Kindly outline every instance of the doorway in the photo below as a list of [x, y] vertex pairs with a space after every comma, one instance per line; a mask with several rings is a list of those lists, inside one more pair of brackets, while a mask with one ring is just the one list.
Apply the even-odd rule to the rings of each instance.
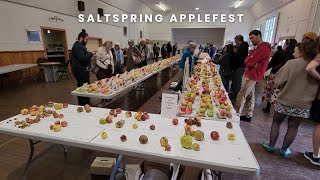
[[43, 40], [43, 44], [48, 61], [53, 62], [59, 62], [64, 64], [68, 59], [68, 49], [66, 31], [65, 29], [61, 29], [48, 27], [41, 27], [42, 36]]

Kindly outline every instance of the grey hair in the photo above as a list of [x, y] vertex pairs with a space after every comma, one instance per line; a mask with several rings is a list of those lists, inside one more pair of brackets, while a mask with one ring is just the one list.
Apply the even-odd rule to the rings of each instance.
[[188, 45], [189, 48], [196, 48], [197, 44], [193, 42], [190, 42]]
[[134, 44], [134, 40], [128, 40], [128, 44], [131, 43], [129, 44]]

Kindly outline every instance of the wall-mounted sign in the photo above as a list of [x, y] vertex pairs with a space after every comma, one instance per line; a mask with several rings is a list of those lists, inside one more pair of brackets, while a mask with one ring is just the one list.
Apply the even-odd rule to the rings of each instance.
[[63, 22], [64, 20], [57, 16], [52, 16], [54, 17], [50, 17], [49, 20], [49, 21], [54, 22], [59, 22], [57, 21]]

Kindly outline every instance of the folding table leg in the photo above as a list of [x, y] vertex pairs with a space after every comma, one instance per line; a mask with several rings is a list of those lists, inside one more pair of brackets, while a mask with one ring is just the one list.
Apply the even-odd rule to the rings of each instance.
[[123, 156], [123, 155], [120, 154], [117, 159], [116, 162], [116, 163], [113, 167], [111, 175], [109, 179], [110, 180], [114, 180], [115, 178], [116, 173], [119, 166], [122, 160]]
[[63, 145], [60, 145], [63, 147], [64, 151], [64, 157], [66, 161], [67, 158], [67, 147]]

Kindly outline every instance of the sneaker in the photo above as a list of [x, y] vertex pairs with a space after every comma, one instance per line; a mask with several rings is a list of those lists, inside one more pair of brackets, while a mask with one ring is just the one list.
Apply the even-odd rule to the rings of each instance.
[[251, 122], [251, 117], [244, 116], [240, 116], [240, 120], [248, 122]]
[[289, 148], [288, 148], [284, 150], [280, 149], [280, 156], [285, 157], [286, 157], [291, 154], [291, 152]]
[[263, 146], [268, 152], [273, 153], [275, 150], [275, 148], [270, 146], [269, 143], [265, 142], [262, 144]]
[[320, 166], [320, 158], [314, 158], [313, 156], [313, 152], [305, 152], [304, 155], [305, 158], [309, 160], [312, 164], [319, 166]]

